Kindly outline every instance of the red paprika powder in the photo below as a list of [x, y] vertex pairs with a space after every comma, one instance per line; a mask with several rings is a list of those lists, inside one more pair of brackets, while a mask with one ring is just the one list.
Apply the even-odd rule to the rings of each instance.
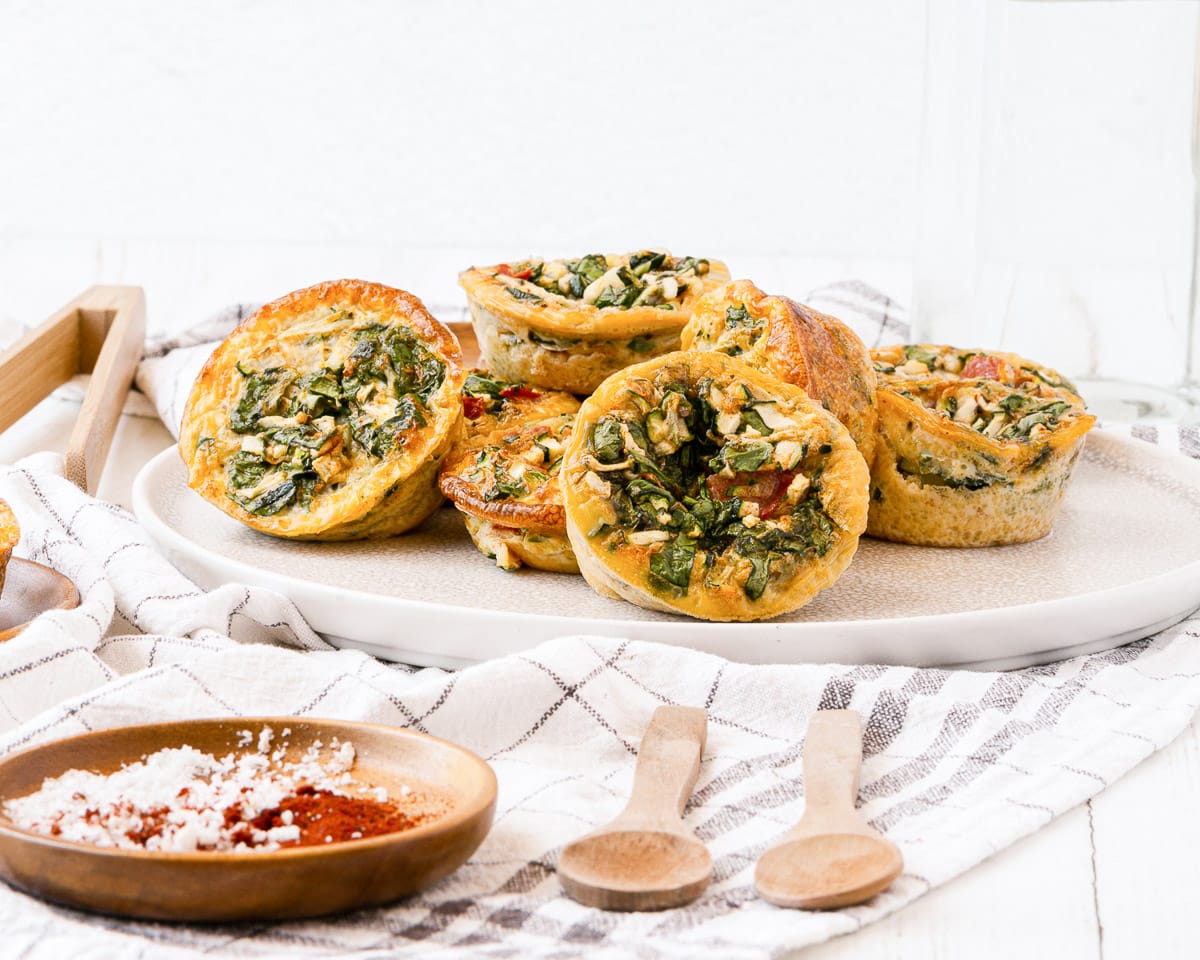
[[359, 839], [407, 830], [418, 825], [423, 818], [409, 816], [388, 803], [368, 798], [347, 796], [308, 786], [301, 786], [294, 794], [283, 799], [279, 806], [263, 811], [251, 823], [256, 829], [265, 830], [289, 824], [285, 812], [290, 813], [290, 824], [300, 829], [300, 839], [289, 845], [304, 846]]

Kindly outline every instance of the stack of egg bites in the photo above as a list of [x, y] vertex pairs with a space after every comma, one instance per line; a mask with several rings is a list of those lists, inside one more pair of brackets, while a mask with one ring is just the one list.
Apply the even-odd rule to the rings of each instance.
[[731, 276], [720, 261], [647, 250], [566, 260], [531, 259], [466, 270], [461, 275], [481, 353], [480, 368], [465, 370], [457, 340], [412, 295], [377, 284], [344, 280], [301, 290], [261, 309], [216, 350], [194, 385], [179, 437], [190, 485], [230, 515], [267, 534], [312, 539], [390, 536], [418, 525], [447, 497], [462, 514], [475, 545], [504, 569], [532, 568], [582, 575], [598, 593], [652, 609], [716, 621], [751, 621], [779, 616], [804, 605], [845, 571], [863, 534], [905, 543], [956, 547], [1025, 542], [1047, 534], [1093, 419], [1072, 385], [1053, 370], [1010, 354], [933, 345], [899, 346], [870, 350], [842, 322]]

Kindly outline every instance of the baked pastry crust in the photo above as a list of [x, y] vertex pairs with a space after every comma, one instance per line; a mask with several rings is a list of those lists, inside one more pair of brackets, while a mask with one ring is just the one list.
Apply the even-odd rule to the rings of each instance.
[[573, 428], [575, 413], [564, 413], [555, 417], [496, 431], [474, 438], [455, 451], [442, 465], [438, 482], [443, 493], [466, 518], [467, 529], [478, 548], [504, 569], [515, 570], [523, 564], [539, 569], [575, 573], [579, 570], [567, 539], [560, 481], [562, 455]]
[[680, 333], [696, 300], [708, 289], [729, 279], [728, 270], [721, 261], [673, 257], [664, 251], [641, 251], [621, 254], [591, 254], [576, 260], [529, 260], [467, 269], [458, 279], [466, 293], [482, 357], [487, 368], [504, 378], [583, 395], [591, 393], [607, 376], [628, 365], [678, 349]]
[[182, 422], [178, 449], [188, 469], [188, 484], [221, 510], [257, 530], [283, 538], [331, 540], [389, 536], [417, 526], [442, 502], [436, 481], [438, 465], [462, 431], [461, 389], [464, 375], [458, 341], [411, 293], [355, 279], [320, 283], [269, 303], [240, 325], [214, 352], [195, 381]]
[[851, 560], [866, 524], [868, 469], [845, 427], [800, 389], [720, 352], [681, 351], [636, 365], [606, 380], [582, 406], [564, 456], [562, 479], [568, 533], [583, 575], [597, 592], [653, 609], [722, 622], [772, 618], [800, 607], [837, 579]]
[[873, 460], [878, 418], [875, 395], [876, 378], [869, 353], [857, 335], [840, 321], [784, 297], [767, 295], [750, 281], [739, 280], [712, 290], [698, 301], [682, 334], [682, 348], [725, 353], [804, 389], [807, 394], [831, 412], [845, 426], [869, 465]]
[[872, 472], [868, 535], [900, 542], [932, 546], [967, 547], [1026, 542], [1040, 538], [1050, 531], [1087, 433], [1096, 422], [1073, 392], [1053, 388], [1037, 377], [1025, 378], [1018, 387], [988, 378], [964, 379], [951, 374], [922, 379], [885, 381], [879, 388], [880, 442]]
[[879, 382], [883, 384], [909, 380], [937, 379], [989, 379], [1014, 387], [1044, 385], [1056, 390], [1067, 391], [1078, 399], [1078, 390], [1071, 381], [1055, 370], [1012, 353], [974, 348], [963, 348], [947, 345], [923, 344], [898, 344], [870, 349], [869, 354]]
[[0, 592], [2, 594], [7, 567], [13, 552], [20, 538], [20, 527], [15, 515], [6, 501], [0, 500]]

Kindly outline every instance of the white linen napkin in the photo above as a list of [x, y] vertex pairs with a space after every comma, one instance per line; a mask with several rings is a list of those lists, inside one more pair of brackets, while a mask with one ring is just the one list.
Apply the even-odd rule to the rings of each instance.
[[[470, 863], [435, 888], [396, 904], [335, 918], [287, 923], [197, 926], [140, 922], [78, 914], [0, 886], [0, 927], [12, 956], [43, 957], [328, 956], [766, 958], [855, 929], [903, 906], [1093, 795], [1180, 733], [1200, 705], [1200, 617], [1116, 650], [1011, 673], [832, 665], [750, 666], [675, 647], [575, 636], [455, 673], [384, 664], [358, 651], [332, 649], [309, 629], [288, 599], [238, 584], [203, 592], [169, 565], [127, 512], [84, 495], [61, 477], [61, 461], [46, 455], [0, 471], [0, 496], [12, 504], [24, 528], [18, 554], [60, 569], [80, 586], [81, 607], [44, 615], [0, 651], [0, 753], [71, 734], [128, 723], [212, 716], [290, 715], [366, 720], [412, 727], [468, 746], [493, 764], [500, 786], [495, 826]], [[628, 795], [639, 738], [660, 704], [702, 705], [709, 713], [708, 745], [685, 821], [709, 846], [716, 864], [713, 884], [688, 907], [658, 913], [612, 914], [586, 908], [563, 896], [554, 869], [563, 845], [616, 815]], [[801, 757], [806, 720], [816, 708], [858, 709], [865, 718], [865, 759], [859, 798], [865, 816], [902, 847], [906, 871], [888, 891], [861, 907], [821, 913], [778, 909], [754, 898], [754, 862], [803, 812]], [[895, 305], [859, 284], [828, 287], [809, 302], [847, 318], [853, 305], [864, 339], [903, 337]], [[172, 429], [187, 385], [179, 373], [212, 347], [178, 344], [146, 362], [139, 379]], [[1200, 434], [1162, 428], [1146, 438], [1198, 455]], [[212, 331], [230, 329], [233, 314]]]

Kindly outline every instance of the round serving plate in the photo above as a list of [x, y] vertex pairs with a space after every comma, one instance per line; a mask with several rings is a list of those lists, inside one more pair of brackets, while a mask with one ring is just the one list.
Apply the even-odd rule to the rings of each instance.
[[1035, 543], [974, 549], [928, 548], [863, 539], [853, 563], [835, 585], [793, 614], [760, 623], [709, 623], [647, 610], [595, 594], [581, 577], [528, 570], [505, 573], [474, 548], [456, 511], [446, 507], [415, 531], [388, 540], [308, 544], [274, 539], [246, 528], [189, 490], [177, 451], [169, 448], [142, 468], [133, 490], [134, 510], [154, 541], [180, 570], [206, 588], [233, 581], [270, 588], [291, 597], [313, 628], [337, 645], [361, 648], [384, 659], [453, 668], [521, 651], [557, 635], [586, 634], [677, 644], [752, 663], [845, 662], [1005, 669], [1046, 662], [1119, 645], [1176, 623], [1200, 605], [1200, 463], [1132, 439], [1097, 431], [1089, 438], [1051, 535]]

